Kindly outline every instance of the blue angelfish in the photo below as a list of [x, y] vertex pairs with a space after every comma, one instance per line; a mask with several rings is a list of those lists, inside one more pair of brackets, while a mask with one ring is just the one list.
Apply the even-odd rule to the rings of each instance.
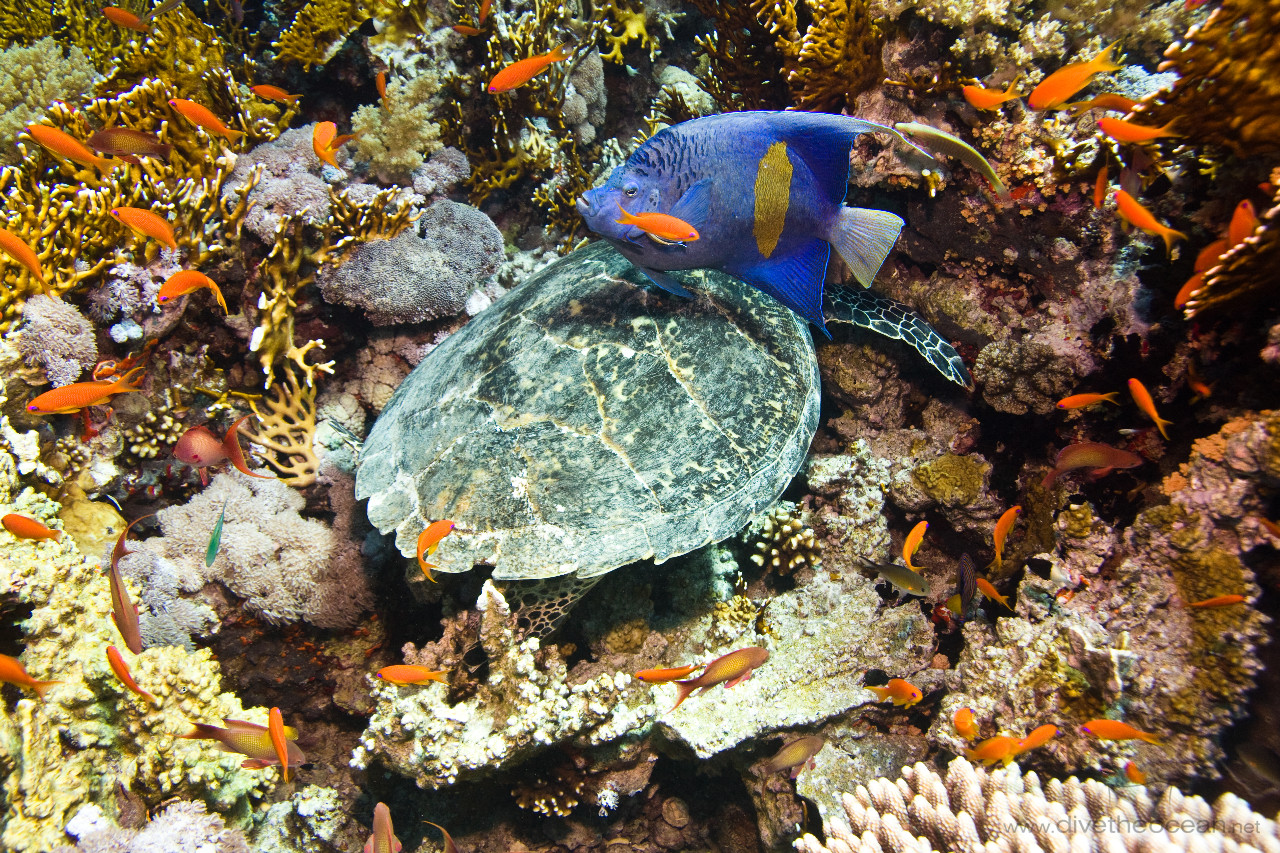
[[[588, 228], [607, 240], [661, 288], [683, 296], [693, 296], [669, 271], [703, 268], [722, 270], [769, 294], [829, 335], [822, 314], [824, 281], [833, 246], [863, 286], [869, 286], [896, 241], [904, 221], [888, 211], [845, 207], [852, 147], [860, 134], [880, 131], [900, 140], [894, 129], [847, 116], [802, 112], [748, 111], [699, 118], [668, 127], [647, 140], [609, 178], [606, 184], [583, 194], [576, 204]], [[657, 240], [633, 224], [618, 221], [618, 207], [631, 214], [661, 213], [676, 217], [696, 229], [700, 239], [688, 242]]]

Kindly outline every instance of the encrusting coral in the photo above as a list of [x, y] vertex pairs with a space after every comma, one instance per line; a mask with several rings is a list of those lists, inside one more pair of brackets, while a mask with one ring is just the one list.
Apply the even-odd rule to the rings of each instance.
[[182, 849], [204, 853], [250, 853], [250, 848], [243, 834], [237, 829], [227, 827], [220, 815], [208, 813], [201, 802], [178, 801], [169, 805], [139, 830], [121, 828], [108, 818], [94, 805], [86, 806], [72, 820], [67, 830], [79, 842], [74, 846], [60, 846], [53, 853], [157, 853], [161, 851]]
[[1280, 848], [1280, 835], [1276, 822], [1253, 811], [1246, 802], [1227, 792], [1213, 804], [1170, 787], [1155, 800], [1149, 788], [1139, 785], [1113, 788], [1095, 780], [1042, 780], [1034, 771], [1024, 774], [1016, 764], [992, 771], [976, 768], [963, 758], [955, 758], [942, 776], [921, 762], [902, 769], [900, 779], [879, 778], [839, 796], [847, 821], [835, 818], [825, 822], [826, 846], [809, 833], [796, 840], [794, 848], [802, 853], [929, 853], [933, 851], [1068, 851], [1097, 849], [1156, 853], [1197, 850], [1261, 851]]

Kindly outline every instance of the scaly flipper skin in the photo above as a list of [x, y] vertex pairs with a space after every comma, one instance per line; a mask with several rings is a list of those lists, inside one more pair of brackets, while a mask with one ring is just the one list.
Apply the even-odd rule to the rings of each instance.
[[956, 350], [935, 331], [924, 319], [906, 306], [873, 291], [833, 284], [827, 288], [825, 311], [827, 322], [839, 324], [845, 323], [872, 331], [892, 339], [904, 341], [914, 348], [947, 379], [967, 389], [973, 389], [973, 380]]

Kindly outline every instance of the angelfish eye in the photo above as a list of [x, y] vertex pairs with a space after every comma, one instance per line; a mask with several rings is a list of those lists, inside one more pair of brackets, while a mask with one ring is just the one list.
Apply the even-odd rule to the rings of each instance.
[[628, 183], [624, 185], [623, 190], [624, 194], [628, 197], [635, 197], [638, 191], [638, 186], [634, 183]]

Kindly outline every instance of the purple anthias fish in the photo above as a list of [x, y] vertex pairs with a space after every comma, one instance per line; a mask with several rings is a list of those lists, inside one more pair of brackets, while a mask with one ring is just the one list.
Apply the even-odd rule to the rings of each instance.
[[[667, 271], [703, 268], [718, 269], [739, 278], [775, 298], [828, 334], [823, 315], [823, 288], [832, 246], [864, 287], [870, 284], [896, 240], [904, 222], [889, 211], [844, 207], [853, 143], [862, 133], [883, 132], [901, 140], [893, 129], [847, 116], [805, 112], [757, 111], [722, 114], [683, 122], [655, 134], [614, 171], [604, 186], [583, 193], [576, 204], [588, 228], [607, 240], [661, 288], [680, 295], [693, 295]], [[632, 214], [655, 212], [672, 215], [695, 227], [700, 238], [683, 243], [654, 238], [636, 226], [619, 223], [620, 208]]]

